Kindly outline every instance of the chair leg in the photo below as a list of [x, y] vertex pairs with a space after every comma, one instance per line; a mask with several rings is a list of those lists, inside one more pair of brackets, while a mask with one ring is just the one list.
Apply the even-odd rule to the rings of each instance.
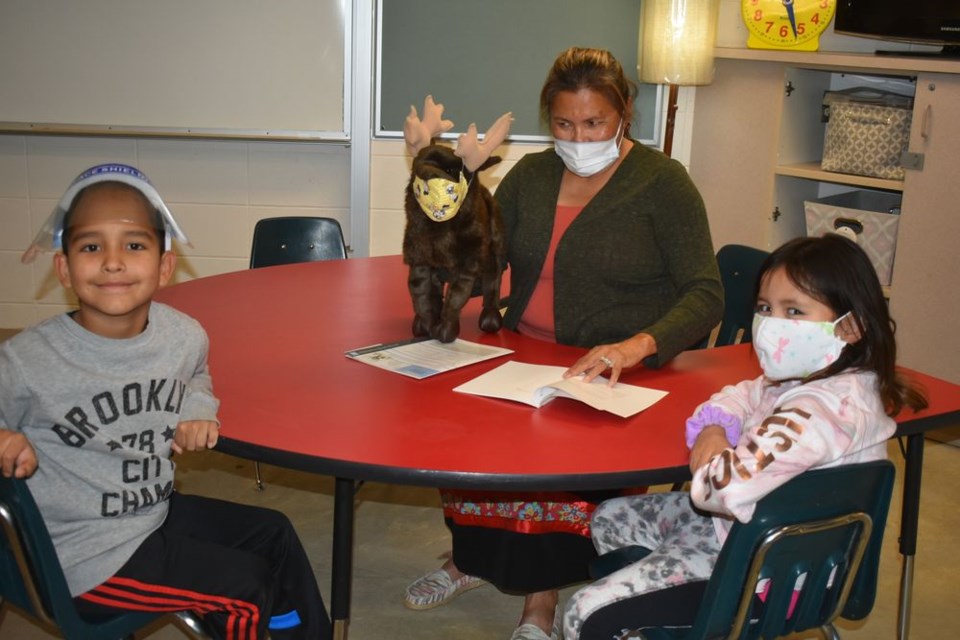
[[178, 611], [172, 613], [175, 625], [193, 640], [207, 640], [212, 637], [208, 633], [201, 620], [195, 614], [190, 611]]
[[836, 629], [832, 623], [827, 623], [821, 627], [821, 632], [823, 633], [825, 640], [841, 640], [840, 636]]
[[264, 491], [264, 485], [262, 481], [260, 465], [258, 461], [255, 461], [254, 466], [255, 464], [255, 474], [256, 484], [258, 491]]

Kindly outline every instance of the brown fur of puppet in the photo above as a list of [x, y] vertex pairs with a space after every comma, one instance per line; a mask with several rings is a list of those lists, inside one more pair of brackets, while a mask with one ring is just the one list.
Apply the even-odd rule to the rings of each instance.
[[[407, 186], [405, 201], [406, 225], [403, 242], [403, 258], [409, 269], [408, 283], [414, 310], [413, 333], [417, 336], [428, 336], [443, 342], [452, 342], [459, 334], [459, 316], [478, 283], [483, 296], [483, 306], [479, 321], [480, 328], [488, 333], [498, 331], [502, 325], [502, 317], [499, 310], [500, 284], [504, 261], [504, 226], [499, 206], [489, 191], [480, 182], [477, 173], [500, 162], [500, 157], [491, 157], [472, 174], [464, 169], [462, 159], [446, 146], [432, 144], [421, 149], [414, 158], [412, 174]], [[438, 222], [428, 218], [418, 203], [413, 191], [415, 176], [425, 180], [437, 177], [458, 182], [462, 169], [470, 182], [469, 187], [457, 214], [448, 220]]]

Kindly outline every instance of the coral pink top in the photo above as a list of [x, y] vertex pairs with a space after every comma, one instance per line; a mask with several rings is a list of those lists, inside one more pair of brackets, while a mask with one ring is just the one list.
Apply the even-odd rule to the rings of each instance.
[[583, 208], [582, 206], [571, 206], [557, 205], [552, 236], [539, 279], [517, 328], [520, 333], [539, 339], [552, 342], [556, 342], [554, 308], [554, 258], [559, 241], [567, 229]]

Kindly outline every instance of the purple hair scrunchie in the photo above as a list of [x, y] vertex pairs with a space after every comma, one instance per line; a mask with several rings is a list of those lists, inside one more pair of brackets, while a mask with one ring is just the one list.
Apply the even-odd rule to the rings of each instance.
[[686, 424], [686, 441], [688, 448], [692, 448], [701, 431], [708, 426], [719, 426], [723, 428], [730, 446], [735, 447], [738, 443], [742, 426], [741, 420], [735, 416], [729, 414], [714, 405], [705, 404], [697, 414], [687, 419]]

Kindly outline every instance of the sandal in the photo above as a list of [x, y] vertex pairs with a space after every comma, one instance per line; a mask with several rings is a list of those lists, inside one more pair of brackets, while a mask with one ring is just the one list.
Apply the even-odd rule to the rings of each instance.
[[426, 610], [442, 605], [460, 593], [482, 586], [487, 583], [482, 579], [473, 576], [465, 575], [454, 581], [444, 569], [438, 569], [420, 577], [408, 586], [405, 593], [404, 605], [409, 609], [418, 610]]
[[561, 629], [562, 623], [562, 606], [558, 603], [555, 610], [555, 614], [552, 629], [549, 635], [544, 632], [540, 627], [532, 623], [527, 623], [519, 625], [514, 631], [509, 640], [557, 640], [562, 637]]

